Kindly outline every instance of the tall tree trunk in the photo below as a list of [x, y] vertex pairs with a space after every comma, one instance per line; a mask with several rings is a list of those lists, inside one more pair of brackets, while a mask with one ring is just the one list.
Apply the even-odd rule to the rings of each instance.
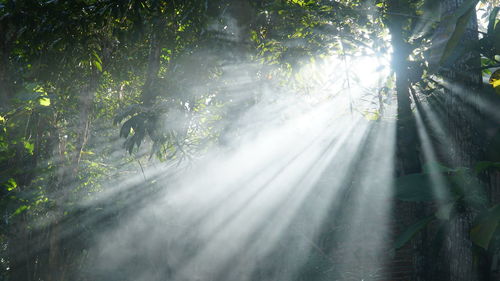
[[[480, 66], [480, 57], [478, 53], [471, 51], [465, 53], [447, 69], [442, 72], [444, 79], [449, 84], [444, 93], [444, 102], [447, 113], [446, 124], [450, 138], [452, 142], [447, 153], [449, 165], [453, 167], [470, 167], [477, 161], [481, 159], [481, 148], [479, 132], [475, 124], [479, 124], [480, 114], [475, 102], [470, 102], [480, 98], [479, 94], [482, 83], [481, 72], [477, 70]], [[449, 264], [441, 267], [443, 272], [437, 274], [446, 277], [442, 280], [465, 281], [481, 280], [479, 267], [480, 259], [474, 260], [475, 255], [470, 237], [470, 232], [472, 225], [473, 213], [471, 208], [467, 207], [451, 224], [445, 243], [445, 253], [448, 258]], [[467, 25], [467, 28], [459, 44], [466, 46], [478, 40], [478, 27], [475, 12]], [[460, 7], [464, 4], [465, 0], [443, 0], [441, 4], [441, 19], [453, 14]]]
[[153, 24], [149, 40], [150, 48], [148, 58], [148, 63], [146, 73], [145, 81], [142, 92], [142, 100], [144, 105], [148, 107], [152, 106], [156, 97], [158, 96], [158, 92], [157, 85], [161, 62], [162, 36], [165, 26], [165, 19], [160, 10], [160, 4], [156, 4], [158, 5], [157, 9], [156, 14], [153, 20]]
[[388, 20], [387, 24], [391, 35], [391, 44], [393, 48], [392, 65], [396, 75], [397, 109], [398, 118], [397, 119], [397, 145], [398, 161], [400, 162], [399, 173], [404, 174], [416, 173], [420, 171], [420, 164], [418, 152], [418, 144], [416, 134], [416, 128], [411, 106], [408, 56], [409, 56], [411, 49], [405, 39], [406, 37], [404, 27], [408, 25], [407, 17], [399, 15], [409, 14], [408, 5], [405, 1], [391, 0], [388, 4], [389, 14], [393, 14], [396, 16], [391, 16]]
[[[460, 56], [452, 65], [442, 72], [443, 76], [450, 85], [446, 89], [444, 99], [445, 107], [447, 111], [447, 125], [448, 131], [455, 145], [449, 147], [448, 155], [450, 164], [454, 166], [464, 166], [469, 167], [481, 158], [482, 155], [479, 131], [475, 125], [479, 123], [480, 119], [480, 112], [477, 106], [482, 86], [482, 76], [479, 70], [481, 65], [479, 53], [472, 51], [468, 51]], [[459, 44], [467, 46], [474, 42], [478, 41], [478, 28], [476, 15], [474, 13]], [[446, 0], [441, 3], [442, 14], [442, 18], [454, 13], [456, 9], [462, 5], [465, 0]]]
[[[409, 62], [408, 60], [411, 50], [407, 40], [409, 36], [409, 24], [408, 17], [402, 15], [410, 15], [410, 10], [408, 1], [393, 0], [388, 0], [388, 14], [387, 23], [391, 36], [391, 44], [393, 49], [392, 60], [392, 66], [395, 72], [396, 78], [397, 110], [396, 142], [397, 160], [398, 166], [395, 170], [399, 176], [420, 172], [421, 168], [418, 149], [419, 145], [414, 117], [411, 106], [411, 98], [409, 74]], [[426, 240], [426, 235], [423, 233], [418, 233], [407, 248], [397, 252], [394, 262], [400, 261], [412, 264], [414, 271], [409, 271], [405, 273], [409, 280], [424, 280], [420, 273], [425, 266], [425, 255], [423, 246]], [[395, 210], [394, 219], [398, 228], [393, 232], [400, 233], [410, 223], [423, 217], [425, 213], [425, 206], [421, 203], [414, 203], [395, 201]]]

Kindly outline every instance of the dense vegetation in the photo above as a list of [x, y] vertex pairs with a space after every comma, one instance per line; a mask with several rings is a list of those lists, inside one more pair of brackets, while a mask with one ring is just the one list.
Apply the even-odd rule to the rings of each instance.
[[[143, 259], [121, 272], [98, 271], [91, 250], [100, 235], [123, 224], [137, 209], [166, 189], [164, 182], [174, 181], [176, 171], [186, 169], [216, 147], [229, 147], [248, 129], [241, 124], [255, 104], [292, 98], [315, 98], [311, 87], [321, 88], [323, 81], [315, 73], [302, 70], [309, 65], [336, 58], [348, 69], [334, 82], [342, 85], [343, 95], [373, 74], [350, 69], [350, 63], [361, 57], [391, 58], [391, 71], [361, 97], [369, 103], [349, 101], [349, 114], [359, 114], [375, 127], [397, 115], [394, 171], [397, 207], [409, 211], [393, 213], [398, 229], [392, 243], [395, 250], [411, 247], [413, 261], [408, 280], [497, 280], [500, 270], [500, 179], [499, 171], [500, 153], [500, 81], [500, 45], [499, 2], [492, 0], [435, 1], [429, 0], [257, 0], [196, 0], [174, 1], [146, 0], [0, 0], [0, 202], [2, 219], [0, 225], [0, 280], [24, 281], [39, 280], [134, 280], [133, 270], [153, 267], [154, 262]], [[326, 263], [315, 256], [305, 263], [296, 280], [363, 280], [319, 270]], [[258, 274], [244, 280], [280, 280], [264, 262]], [[166, 267], [144, 280], [173, 280], [174, 269]], [[431, 192], [436, 175], [452, 198], [439, 197]], [[440, 132], [423, 139], [418, 137], [420, 127], [432, 128], [439, 119]], [[219, 280], [235, 280], [233, 276], [218, 275]], [[426, 147], [433, 147], [436, 155], [429, 157]], [[201, 276], [191, 280], [216, 280]], [[114, 186], [127, 186], [117, 193]], [[389, 110], [396, 103], [396, 113]]]

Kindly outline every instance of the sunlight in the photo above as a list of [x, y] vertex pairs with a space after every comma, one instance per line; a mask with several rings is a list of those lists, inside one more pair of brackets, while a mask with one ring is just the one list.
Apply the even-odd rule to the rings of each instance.
[[477, 113], [472, 113], [472, 107], [480, 110], [485, 112], [489, 117], [500, 121], [500, 111], [496, 108], [495, 103], [490, 102], [492, 98], [497, 98], [494, 92], [484, 92], [492, 97], [480, 97], [476, 95], [470, 95], [464, 87], [458, 83], [454, 83], [445, 79], [440, 81], [442, 85], [452, 93], [456, 98], [464, 100], [468, 106], [464, 109], [470, 111], [473, 115], [477, 115]]
[[367, 280], [387, 277], [386, 267], [389, 261], [386, 257], [391, 248], [390, 239], [390, 215], [392, 211], [393, 179], [393, 171], [390, 167], [394, 167], [395, 127], [395, 121], [387, 121], [374, 124], [366, 135], [364, 141], [359, 144], [356, 158], [355, 169], [362, 176], [358, 179], [353, 178], [348, 206], [343, 206], [344, 210], [336, 210], [343, 213], [344, 219], [352, 222], [344, 226], [348, 229], [342, 233], [339, 239], [350, 251], [341, 250], [337, 253], [332, 249], [333, 256], [339, 261], [337, 266], [343, 269], [343, 278], [359, 280]]
[[[438, 162], [437, 156], [435, 154], [435, 148], [433, 147], [429, 136], [428, 129], [425, 125], [420, 112], [420, 108], [417, 108], [415, 112], [415, 116], [417, 127], [418, 134], [423, 152], [424, 159], [424, 163], [425, 167], [429, 169], [427, 172], [430, 174], [430, 178], [432, 183], [432, 187], [434, 195], [437, 201], [441, 203], [446, 203], [450, 200], [451, 196], [446, 188], [445, 180], [437, 164]], [[455, 145], [450, 141], [445, 145], [453, 147]], [[440, 121], [436, 119], [431, 119], [436, 123]]]
[[318, 103], [325, 100], [336, 98], [336, 109], [345, 113], [351, 113], [353, 106], [360, 112], [373, 110], [374, 100], [378, 98], [377, 90], [384, 86], [389, 76], [390, 65], [388, 53], [381, 56], [376, 55], [370, 56], [364, 55], [354, 56], [332, 56], [322, 59], [318, 59], [301, 68], [296, 75], [298, 88], [302, 91], [309, 94], [309, 98], [314, 102]]
[[[408, 280], [478, 281], [498, 279], [499, 221], [499, 89], [496, 80], [500, 48], [498, 44], [500, 1], [412, 1], [410, 6], [394, 1], [220, 0], [206, 1], [52, 1], [0, 0], [0, 208], [0, 280], [91, 281], [357, 281]], [[491, 75], [491, 86], [484, 78]]]
[[[238, 122], [238, 128], [245, 133], [209, 153], [188, 170], [181, 172], [175, 182], [167, 183], [167, 192], [145, 206], [121, 228], [103, 237], [97, 256], [107, 261], [105, 268], [99, 267], [102, 272], [122, 267], [129, 262], [130, 255], [115, 255], [122, 245], [137, 245], [133, 251], [151, 250], [156, 244], [167, 244], [167, 252], [162, 254], [171, 271], [172, 280], [195, 280], [201, 276], [209, 276], [218, 280], [251, 280], [264, 261], [274, 255], [282, 255], [281, 262], [273, 261], [284, 281], [306, 273], [300, 271], [302, 264], [308, 262], [308, 256], [320, 254], [330, 256], [325, 272], [330, 271], [332, 267], [345, 272], [354, 271], [357, 267], [372, 268], [368, 271], [382, 270], [385, 260], [369, 258], [383, 256], [386, 250], [387, 222], [391, 208], [388, 200], [391, 196], [392, 159], [394, 142], [394, 122], [376, 125], [359, 114], [351, 114], [349, 102], [361, 104], [363, 99], [374, 98], [365, 94], [379, 86], [387, 76], [387, 71], [381, 68], [379, 59], [366, 57], [347, 60], [332, 57], [321, 62], [305, 66], [297, 76], [296, 85], [308, 88], [308, 95], [289, 96], [279, 101], [268, 102], [263, 92], [263, 101], [247, 109]], [[329, 217], [341, 211], [343, 218], [336, 223], [344, 224], [346, 219], [356, 222], [346, 227], [339, 239], [354, 251], [354, 242], [367, 251], [360, 256], [340, 257], [332, 244], [317, 244], [317, 239], [324, 234], [325, 226], [334, 223]], [[372, 224], [377, 225], [372, 234], [376, 236], [369, 246], [352, 237], [363, 232]], [[353, 183], [351, 178], [362, 161], [369, 163], [361, 172], [365, 181]], [[169, 223], [152, 228], [147, 222], [151, 216]], [[292, 238], [296, 246], [283, 249], [283, 243]], [[151, 278], [138, 271], [137, 279], [144, 280]], [[345, 198], [350, 198], [351, 208], [345, 207]], [[301, 80], [301, 74], [314, 78], [307, 81]], [[162, 174], [161, 170], [153, 170], [147, 174]], [[255, 126], [257, 120], [263, 126]]]

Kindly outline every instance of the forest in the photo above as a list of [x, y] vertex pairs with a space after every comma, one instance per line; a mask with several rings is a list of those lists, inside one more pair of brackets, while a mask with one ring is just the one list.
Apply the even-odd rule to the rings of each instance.
[[500, 0], [0, 0], [0, 281], [500, 281]]

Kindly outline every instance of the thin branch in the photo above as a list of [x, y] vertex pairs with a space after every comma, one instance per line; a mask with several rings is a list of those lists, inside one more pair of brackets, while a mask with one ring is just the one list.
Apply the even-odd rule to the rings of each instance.
[[351, 117], [353, 113], [353, 104], [351, 92], [351, 88], [349, 74], [345, 50], [344, 45], [341, 39], [340, 40], [340, 45], [342, 49], [342, 59], [344, 63], [346, 79], [348, 90], [349, 102]]
[[147, 182], [147, 178], [146, 178], [144, 170], [142, 165], [139, 159], [137, 159], [137, 161], [141, 169], [144, 180]]

